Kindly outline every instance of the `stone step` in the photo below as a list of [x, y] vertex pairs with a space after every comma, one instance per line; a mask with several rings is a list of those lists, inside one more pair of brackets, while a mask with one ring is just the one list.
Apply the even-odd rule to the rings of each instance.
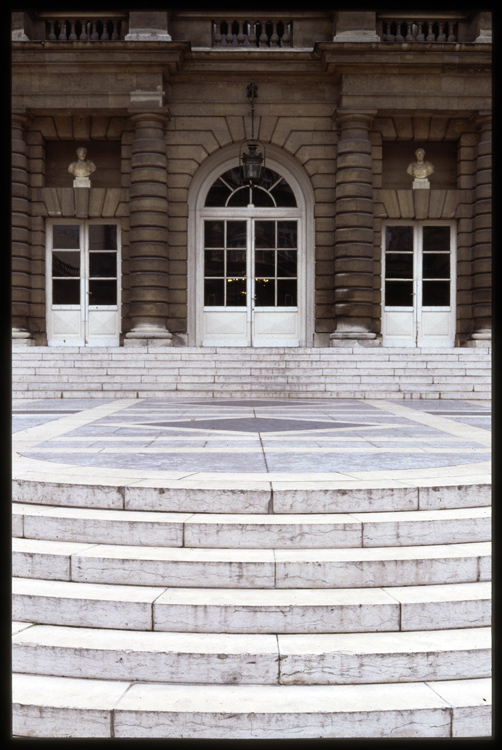
[[148, 630], [191, 633], [371, 633], [386, 631], [438, 630], [489, 626], [491, 615], [491, 582], [379, 588], [336, 589], [252, 589], [168, 588], [160, 586], [117, 585], [19, 578], [14, 578], [12, 585], [13, 598], [12, 617], [22, 622], [78, 627], [107, 628], [123, 630]]
[[151, 683], [132, 684], [122, 681], [69, 678], [26, 674], [15, 676], [13, 684], [14, 712], [12, 730], [14, 735], [35, 737], [111, 737], [247, 739], [270, 739], [378, 737], [414, 737], [489, 736], [491, 732], [490, 711], [491, 680], [487, 679], [356, 685], [167, 685]]
[[154, 480], [121, 485], [107, 484], [84, 484], [78, 481], [69, 484], [18, 479], [13, 481], [12, 498], [17, 503], [54, 506], [179, 513], [256, 514], [304, 514], [388, 512], [486, 507], [491, 506], [491, 485], [487, 483], [460, 484], [451, 479], [451, 484], [421, 481], [421, 486], [408, 486], [388, 480], [383, 488], [378, 481], [367, 480], [354, 482], [330, 482], [277, 479], [262, 481], [237, 478], [234, 482], [212, 479], [205, 482], [190, 478], [174, 482], [164, 481], [158, 487]]
[[12, 667], [14, 672], [65, 677], [174, 683], [219, 684], [354, 684], [483, 678], [491, 676], [491, 628], [476, 628], [457, 630], [381, 633], [285, 635], [142, 632], [121, 632], [119, 639], [116, 630], [16, 624], [22, 630], [13, 635]]
[[422, 546], [333, 549], [236, 549], [145, 547], [81, 543], [13, 538], [13, 574], [20, 577], [43, 578], [65, 581], [120, 584], [126, 584], [132, 579], [136, 585], [185, 587], [246, 588], [337, 588], [425, 585], [444, 583], [465, 583], [491, 579], [490, 542]]
[[283, 398], [407, 398], [490, 399], [490, 351], [470, 350], [465, 348], [439, 349], [378, 348], [367, 351], [356, 348], [332, 349], [275, 347], [271, 348], [176, 348], [163, 351], [148, 349], [137, 350], [117, 347], [31, 347], [29, 352], [13, 349], [13, 381], [15, 398], [74, 398], [107, 396], [111, 398], [186, 397], [188, 393], [198, 397], [240, 397], [244, 394], [265, 397], [271, 394]]
[[269, 515], [243, 514], [193, 514], [49, 507], [14, 503], [12, 514], [14, 536], [29, 539], [162, 547], [269, 548], [336, 548], [426, 545], [490, 541], [491, 536], [491, 507], [351, 514]]

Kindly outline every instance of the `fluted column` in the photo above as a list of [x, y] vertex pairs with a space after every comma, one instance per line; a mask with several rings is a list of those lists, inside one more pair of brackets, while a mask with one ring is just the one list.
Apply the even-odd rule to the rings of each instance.
[[13, 113], [12, 118], [12, 294], [12, 333], [13, 343], [20, 344], [30, 344], [34, 342], [28, 327], [28, 320], [30, 312], [30, 216], [28, 177], [27, 147], [24, 135], [24, 128], [29, 119], [25, 115]]
[[350, 346], [354, 344], [377, 345], [376, 335], [372, 330], [373, 296], [373, 183], [371, 143], [369, 137], [373, 116], [367, 113], [345, 112], [337, 114], [337, 124], [340, 129], [338, 145], [335, 199], [335, 253], [334, 270], [336, 331], [330, 337], [332, 346]]
[[487, 114], [479, 117], [477, 122], [479, 131], [479, 137], [477, 149], [474, 201], [472, 283], [473, 332], [469, 346], [491, 346], [492, 309], [491, 304], [492, 280], [491, 253], [492, 231], [492, 179], [491, 175], [492, 155], [492, 126], [491, 115]]
[[130, 276], [130, 312], [132, 320], [132, 328], [125, 338], [124, 345], [148, 345], [171, 346], [172, 334], [166, 330], [166, 319], [168, 315], [168, 210], [166, 175], [167, 164], [164, 131], [166, 116], [159, 113], [140, 112], [131, 115], [135, 130], [132, 146], [130, 199], [130, 230], [129, 234], [130, 250], [129, 260]]

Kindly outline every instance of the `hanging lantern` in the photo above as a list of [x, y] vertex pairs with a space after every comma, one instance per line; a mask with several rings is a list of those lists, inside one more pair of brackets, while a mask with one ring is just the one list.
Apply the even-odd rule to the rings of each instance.
[[[239, 164], [241, 171], [241, 177], [243, 184], [256, 185], [261, 182], [262, 173], [265, 163], [265, 147], [259, 141], [254, 138], [254, 100], [256, 96], [257, 88], [252, 81], [247, 88], [247, 95], [251, 102], [251, 139], [248, 139], [241, 144], [239, 155]], [[259, 147], [263, 148], [263, 154], [257, 151]], [[246, 145], [248, 150], [245, 151]]]
[[[259, 142], [253, 141], [245, 141], [241, 147], [239, 157], [243, 182], [246, 184], [255, 185], [261, 183], [261, 175], [264, 164], [265, 156], [258, 152]], [[243, 152], [243, 148], [247, 145], [248, 149], [247, 152]]]

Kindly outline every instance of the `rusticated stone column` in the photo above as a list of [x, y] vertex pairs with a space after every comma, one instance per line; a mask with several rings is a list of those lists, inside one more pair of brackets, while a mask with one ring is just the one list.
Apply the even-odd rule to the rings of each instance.
[[27, 148], [24, 133], [24, 127], [29, 120], [25, 115], [13, 113], [12, 118], [12, 337], [15, 344], [34, 344], [32, 336], [28, 328], [28, 320], [30, 312], [30, 210], [28, 180]]
[[340, 134], [338, 145], [335, 203], [335, 253], [334, 270], [336, 331], [330, 335], [331, 346], [350, 346], [354, 344], [373, 346], [379, 344], [372, 329], [373, 289], [373, 183], [371, 142], [368, 135], [373, 119], [372, 114], [353, 112], [339, 112], [337, 118]]
[[491, 302], [492, 280], [491, 255], [492, 227], [492, 178], [491, 174], [492, 158], [492, 126], [491, 115], [487, 114], [479, 117], [477, 121], [479, 132], [477, 152], [474, 198], [473, 238], [472, 289], [473, 333], [468, 346], [491, 346], [491, 325], [492, 315]]
[[170, 346], [172, 342], [172, 334], [166, 330], [166, 320], [168, 313], [168, 232], [166, 168], [167, 164], [164, 131], [166, 116], [160, 113], [141, 112], [130, 115], [135, 129], [132, 147], [130, 201], [130, 261], [130, 305], [132, 328], [125, 338], [124, 345]]

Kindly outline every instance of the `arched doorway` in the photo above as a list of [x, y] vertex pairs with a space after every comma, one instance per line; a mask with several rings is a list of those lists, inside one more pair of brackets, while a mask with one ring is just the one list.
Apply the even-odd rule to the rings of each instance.
[[312, 210], [313, 198], [307, 201], [296, 174], [283, 163], [268, 157], [262, 181], [259, 187], [242, 186], [237, 154], [207, 166], [191, 191], [193, 202], [189, 238], [191, 260], [189, 290], [191, 298], [189, 321], [189, 340], [199, 346], [303, 346], [312, 344], [313, 330], [313, 284], [314, 254]]

